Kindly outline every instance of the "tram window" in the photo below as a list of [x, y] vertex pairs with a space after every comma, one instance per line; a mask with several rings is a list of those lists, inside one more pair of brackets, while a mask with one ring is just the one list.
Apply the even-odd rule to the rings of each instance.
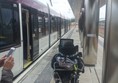
[[55, 23], [54, 31], [57, 31], [57, 19], [55, 18], [54, 24]]
[[49, 18], [45, 17], [45, 22], [44, 26], [45, 26], [46, 35], [50, 34], [49, 33], [48, 24], [48, 19]]
[[[1, 30], [2, 28], [1, 27], [2, 27], [2, 18], [0, 14], [0, 33], [2, 33], [2, 30]], [[1, 14], [1, 13], [0, 13]], [[0, 36], [1, 37], [1, 36]]]
[[20, 30], [18, 20], [18, 10], [15, 9], [17, 8], [13, 8], [13, 5], [8, 4], [4, 3], [6, 4], [0, 4], [1, 5], [0, 10], [0, 49], [1, 49], [11, 46], [16, 45], [20, 43]]
[[43, 21], [42, 23], [42, 17], [39, 17], [38, 15], [38, 24], [39, 32], [41, 32], [42, 25]]
[[56, 30], [55, 23], [55, 19], [53, 17], [51, 20], [51, 33], [55, 32]]
[[38, 15], [38, 23], [39, 33], [39, 37], [40, 39], [43, 35], [42, 30], [42, 26], [43, 22], [42, 21], [42, 17], [39, 17]]
[[33, 14], [31, 16], [31, 22], [33, 34], [35, 34], [35, 37], [32, 37], [36, 40], [39, 39], [39, 34], [37, 24], [37, 15]]
[[[38, 27], [41, 28], [42, 28], [42, 17], [38, 17]], [[41, 32], [40, 30], [39, 32]]]
[[51, 33], [53, 33], [53, 19], [51, 19]]

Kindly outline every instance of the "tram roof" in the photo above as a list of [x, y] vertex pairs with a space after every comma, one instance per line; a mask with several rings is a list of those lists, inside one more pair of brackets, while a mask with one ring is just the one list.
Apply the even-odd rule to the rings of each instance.
[[48, 7], [48, 5], [45, 5], [38, 0], [10, 0], [8, 1], [12, 1], [20, 3], [28, 6], [38, 10], [45, 13], [48, 13], [48, 8], [49, 10], [50, 9], [50, 13], [52, 16], [56, 16], [61, 17], [60, 14], [59, 14], [55, 11], [49, 8]]

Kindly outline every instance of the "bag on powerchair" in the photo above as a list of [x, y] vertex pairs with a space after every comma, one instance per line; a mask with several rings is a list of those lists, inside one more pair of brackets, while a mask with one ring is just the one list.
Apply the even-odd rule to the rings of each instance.
[[84, 64], [81, 58], [82, 56], [83, 55], [79, 52], [78, 54], [78, 46], [74, 46], [73, 41], [74, 43], [73, 39], [60, 39], [59, 49], [59, 53], [55, 54], [52, 60], [51, 65], [54, 70], [54, 77], [55, 79], [55, 74], [59, 74], [56, 76], [61, 79], [62, 83], [69, 83], [69, 80], [73, 79], [72, 78], [72, 76], [76, 70], [77, 74], [77, 79], [79, 76], [79, 72], [84, 72]]

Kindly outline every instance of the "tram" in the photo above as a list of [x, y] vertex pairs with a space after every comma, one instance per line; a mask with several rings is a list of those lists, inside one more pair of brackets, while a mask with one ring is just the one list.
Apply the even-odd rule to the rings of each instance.
[[0, 57], [1, 57], [7, 53], [11, 47], [15, 47], [16, 49], [16, 50], [13, 55], [15, 62], [15, 64], [12, 70], [14, 74], [14, 76], [16, 76], [29, 66], [32, 63], [37, 59], [48, 49], [69, 30], [69, 21], [63, 17], [59, 14], [54, 11], [55, 10], [50, 9], [48, 5], [47, 6], [43, 4], [37, 0], [0, 0]]

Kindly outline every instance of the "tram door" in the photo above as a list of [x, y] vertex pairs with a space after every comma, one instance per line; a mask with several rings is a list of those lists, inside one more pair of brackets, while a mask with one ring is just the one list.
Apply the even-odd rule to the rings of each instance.
[[22, 8], [22, 21], [23, 35], [23, 53], [24, 57], [23, 55], [24, 60], [23, 64], [24, 62], [24, 68], [26, 68], [31, 62], [31, 56], [30, 52], [31, 48], [30, 43], [30, 35], [29, 22], [29, 11], [25, 9]]

